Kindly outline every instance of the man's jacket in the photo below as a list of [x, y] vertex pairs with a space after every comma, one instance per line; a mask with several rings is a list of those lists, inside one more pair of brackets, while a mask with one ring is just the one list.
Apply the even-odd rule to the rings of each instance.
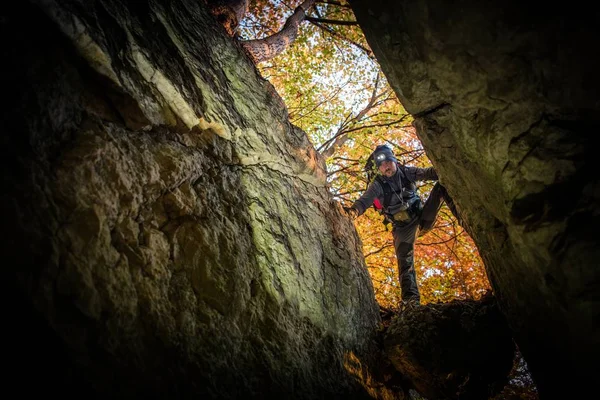
[[377, 199], [384, 205], [384, 189], [379, 180], [389, 183], [392, 191], [387, 208], [382, 211], [389, 215], [393, 215], [410, 206], [415, 202], [420, 200], [415, 182], [424, 181], [434, 181], [438, 180], [437, 174], [433, 167], [425, 168], [421, 168], [399, 165], [396, 172], [392, 177], [387, 177], [380, 175], [370, 183], [367, 189], [361, 197], [355, 201], [352, 207], [358, 211], [358, 215], [363, 214], [373, 203]]

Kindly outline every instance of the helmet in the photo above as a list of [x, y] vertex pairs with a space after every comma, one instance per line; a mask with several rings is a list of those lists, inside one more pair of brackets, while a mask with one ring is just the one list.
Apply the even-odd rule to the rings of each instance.
[[373, 159], [377, 168], [385, 161], [391, 161], [398, 162], [392, 151], [391, 148], [386, 145], [379, 145], [372, 154]]

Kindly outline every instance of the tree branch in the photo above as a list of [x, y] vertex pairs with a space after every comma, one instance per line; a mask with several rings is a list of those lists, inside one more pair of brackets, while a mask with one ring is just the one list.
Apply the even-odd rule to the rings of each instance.
[[338, 147], [340, 147], [347, 140], [347, 136], [344, 136], [347, 125], [348, 127], [354, 120], [354, 123], [358, 123], [373, 106], [374, 103], [380, 95], [377, 95], [377, 91], [379, 86], [380, 77], [380, 73], [378, 72], [374, 83], [374, 87], [370, 98], [368, 102], [365, 106], [355, 117], [349, 118], [351, 114], [347, 116], [343, 124], [341, 124], [334, 136], [321, 145], [317, 150], [326, 158], [330, 157]]
[[391, 244], [387, 244], [378, 249], [373, 251], [366, 254], [364, 255], [365, 259], [373, 255], [377, 254], [390, 247], [392, 247], [392, 245]]
[[358, 25], [357, 21], [346, 21], [340, 20], [324, 19], [320, 18], [306, 17], [306, 20], [310, 22], [317, 23], [340, 25], [351, 26]]
[[307, 10], [313, 6], [316, 0], [306, 0], [296, 8], [294, 12], [286, 21], [283, 28], [277, 33], [266, 38], [243, 41], [240, 43], [256, 64], [273, 58], [286, 49], [297, 37], [299, 24], [305, 19]]
[[405, 120], [408, 116], [408, 115], [409, 114], [405, 115], [401, 118], [400, 119], [388, 122], [375, 124], [368, 125], [364, 125], [346, 130], [343, 133], [345, 134], [359, 130], [368, 128], [377, 127], [382, 127], [394, 125], [400, 123]]
[[317, 109], [324, 103], [329, 101], [339, 93], [349, 82], [347, 82], [342, 85], [334, 90], [329, 96], [321, 101], [315, 105], [307, 112], [303, 114], [302, 115], [299, 111], [298, 113], [298, 117], [291, 120], [290, 122], [295, 123], [299, 120], [306, 117], [316, 110]]
[[328, 1], [318, 0], [317, 3], [324, 4], [333, 5], [346, 8], [351, 8], [350, 5], [346, 4], [342, 4], [341, 2], [335, 1]]
[[356, 42], [347, 38], [334, 30], [318, 22], [314, 22], [308, 21], [326, 32], [339, 39], [341, 39], [350, 43], [363, 51], [370, 59], [375, 60], [375, 58], [372, 51]]

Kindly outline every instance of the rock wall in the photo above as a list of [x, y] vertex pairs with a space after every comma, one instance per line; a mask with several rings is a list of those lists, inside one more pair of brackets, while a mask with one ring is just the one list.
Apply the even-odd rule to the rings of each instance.
[[373, 362], [379, 351], [374, 340], [380, 317], [355, 230], [326, 189], [324, 165], [302, 131], [289, 124], [286, 109], [270, 84], [262, 79], [239, 47], [209, 15], [200, 0], [119, 2], [115, 1], [43, 0], [16, 3], [0, 17], [5, 104], [1, 112], [3, 180], [2, 207], [4, 268], [9, 278], [2, 280], [10, 324], [8, 358], [11, 369], [8, 380], [24, 394], [37, 392], [69, 394], [94, 398], [395, 398], [380, 386]]
[[356, 16], [387, 77], [406, 109], [415, 116], [419, 136], [443, 183], [457, 203], [469, 232], [478, 246], [496, 296], [515, 333], [515, 339], [528, 363], [543, 398], [571, 397], [580, 391], [594, 390], [591, 365], [595, 365], [600, 356], [599, 307], [600, 290], [598, 268], [600, 255], [598, 175], [593, 160], [596, 149], [590, 144], [600, 125], [600, 74], [598, 11], [577, 1], [564, 6], [512, 1], [479, 2], [467, 0], [456, 2], [415, 0], [391, 2], [380, 0], [351, 0]]

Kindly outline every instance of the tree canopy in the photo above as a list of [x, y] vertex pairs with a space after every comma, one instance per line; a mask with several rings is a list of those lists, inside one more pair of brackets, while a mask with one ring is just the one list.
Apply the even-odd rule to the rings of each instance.
[[[315, 147], [326, 159], [330, 189], [335, 198], [345, 205], [349, 205], [366, 189], [367, 183], [363, 167], [372, 150], [379, 144], [387, 143], [393, 148], [398, 159], [405, 164], [423, 167], [431, 165], [412, 126], [413, 119], [405, 110], [390, 87], [358, 25], [347, 1], [316, 1], [303, 17], [294, 41], [274, 58], [256, 63], [260, 73], [273, 84], [288, 108], [291, 122], [305, 131]], [[452, 299], [478, 298], [490, 288], [479, 253], [471, 238], [457, 223], [448, 208], [444, 205], [433, 230], [418, 239], [415, 248], [415, 268], [423, 302], [448, 301]], [[400, 302], [400, 289], [392, 236], [382, 223], [382, 217], [374, 209], [370, 209], [354, 222], [363, 243], [363, 251], [380, 306], [394, 308]], [[246, 41], [268, 37], [280, 31], [302, 0], [250, 0], [249, 11], [241, 21], [237, 34], [239, 40]], [[418, 189], [425, 200], [433, 184], [427, 183]]]

